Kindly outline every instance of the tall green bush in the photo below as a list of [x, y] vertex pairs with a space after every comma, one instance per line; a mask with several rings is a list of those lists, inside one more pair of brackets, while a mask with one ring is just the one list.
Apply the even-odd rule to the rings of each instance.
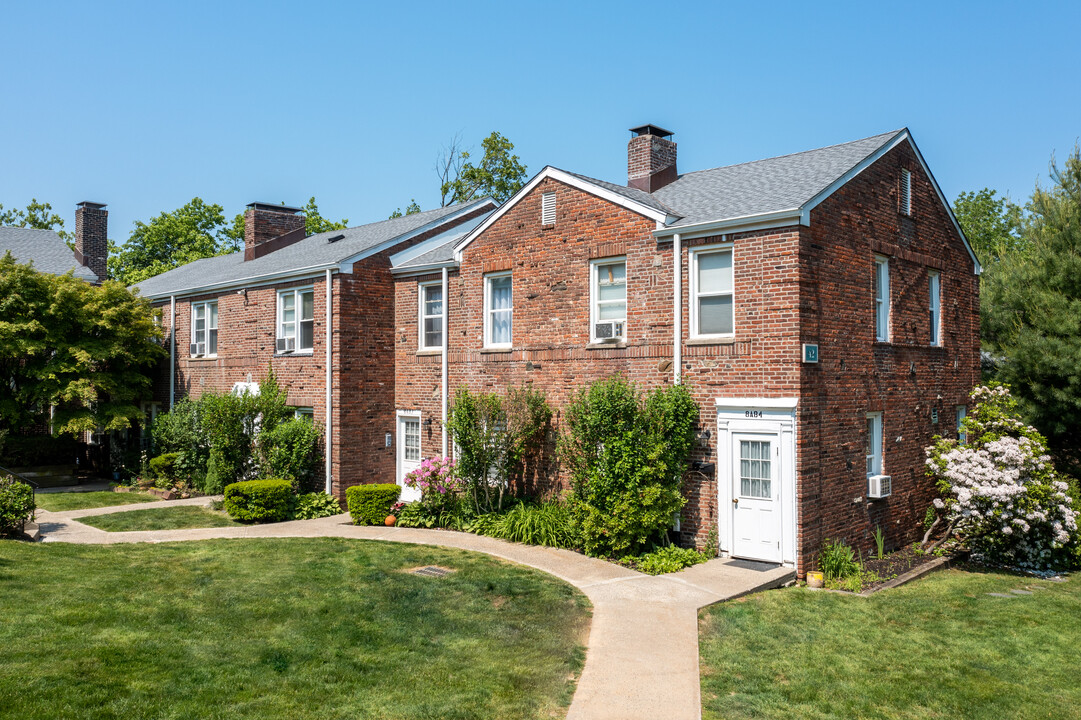
[[233, 483], [225, 487], [223, 507], [232, 518], [239, 521], [260, 523], [285, 521], [289, 519], [292, 513], [295, 500], [295, 496], [288, 481], [277, 479], [266, 479]]
[[400, 496], [401, 488], [397, 484], [387, 483], [385, 484], [363, 484], [350, 487], [346, 490], [347, 507], [354, 525], [377, 525], [382, 524], [391, 512], [391, 508]]
[[303, 417], [287, 420], [274, 428], [260, 432], [257, 440], [261, 471], [266, 476], [277, 477], [290, 480], [297, 493], [323, 489], [315, 487], [319, 475], [322, 455], [320, 446], [321, 435], [319, 430], [311, 419]]
[[33, 519], [36, 505], [33, 488], [27, 484], [8, 477], [0, 477], [0, 535], [6, 535], [21, 532], [25, 523]]
[[173, 468], [176, 476], [182, 479], [190, 480], [195, 487], [203, 490], [209, 461], [210, 447], [209, 437], [202, 423], [202, 402], [183, 398], [176, 402], [169, 412], [158, 415], [152, 426], [152, 435], [155, 452], [163, 454], [168, 453], [180, 453]]
[[694, 430], [698, 417], [698, 406], [684, 385], [656, 389], [646, 396], [619, 375], [592, 385], [578, 394], [566, 411], [566, 430], [560, 441], [560, 456], [570, 471], [573, 490], [573, 516], [586, 553], [597, 556], [621, 556], [638, 551], [665, 532], [685, 502], [681, 492], [682, 477], [694, 442]]

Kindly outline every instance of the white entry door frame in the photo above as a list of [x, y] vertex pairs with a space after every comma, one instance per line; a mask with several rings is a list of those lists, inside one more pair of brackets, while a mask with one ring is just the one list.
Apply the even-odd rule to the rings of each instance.
[[403, 488], [399, 499], [404, 502], [412, 502], [420, 499], [421, 493], [419, 489], [407, 487], [404, 483], [405, 475], [419, 466], [422, 458], [422, 446], [421, 415], [420, 411], [399, 410], [396, 415], [396, 483]]
[[[717, 398], [717, 443], [718, 533], [719, 550], [723, 555], [796, 565], [796, 410], [798, 398]], [[769, 467], [773, 485], [769, 493], [779, 515], [778, 522], [775, 514], [764, 514], [767, 523], [779, 522], [779, 528], [764, 528], [764, 532], [777, 532], [779, 546], [775, 552], [748, 551], [746, 541], [737, 549], [736, 534], [736, 515], [739, 496], [740, 440], [769, 442], [772, 457]], [[744, 511], [755, 506], [755, 501], [744, 500]]]

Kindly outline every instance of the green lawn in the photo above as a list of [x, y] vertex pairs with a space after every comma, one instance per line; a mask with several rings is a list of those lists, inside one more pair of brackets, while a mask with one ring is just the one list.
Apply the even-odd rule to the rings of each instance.
[[[1058, 583], [997, 573], [948, 570], [866, 599], [800, 589], [774, 591], [703, 610], [699, 623], [704, 718], [795, 718], [968, 719], [1081, 718], [1081, 577]], [[1003, 593], [1027, 587], [1043, 587], [1030, 595], [1005, 598], [988, 596], [989, 592]]]
[[117, 493], [108, 491], [87, 492], [37, 493], [35, 499], [37, 507], [45, 510], [60, 512], [73, 510], [143, 503], [155, 501], [159, 499], [144, 492]]
[[[328, 538], [224, 540], [147, 545], [93, 546], [0, 542], [0, 648], [0, 716], [16, 718], [234, 718], [335, 720], [349, 718], [544, 718], [564, 716], [583, 658], [590, 611], [583, 595], [550, 576], [481, 555], [437, 548]], [[434, 563], [458, 570], [445, 578], [420, 577], [401, 571]]]
[[133, 510], [79, 518], [79, 522], [110, 532], [161, 530], [238, 526], [243, 525], [231, 519], [226, 513], [212, 510], [201, 506], [176, 506], [170, 507]]

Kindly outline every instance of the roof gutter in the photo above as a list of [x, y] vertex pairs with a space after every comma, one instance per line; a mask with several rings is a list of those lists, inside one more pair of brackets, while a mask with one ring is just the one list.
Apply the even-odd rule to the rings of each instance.
[[422, 265], [394, 268], [390, 269], [392, 274], [398, 276], [404, 276], [422, 274], [426, 274], [444, 269], [454, 269], [458, 267], [458, 263], [452, 260], [439, 263], [430, 263]]
[[677, 233], [684, 239], [688, 239], [725, 233], [738, 229], [751, 230], [791, 225], [796, 224], [809, 225], [809, 213], [805, 213], [801, 208], [791, 208], [783, 210], [735, 217], [701, 223], [659, 228], [652, 233], [657, 240], [673, 237]]

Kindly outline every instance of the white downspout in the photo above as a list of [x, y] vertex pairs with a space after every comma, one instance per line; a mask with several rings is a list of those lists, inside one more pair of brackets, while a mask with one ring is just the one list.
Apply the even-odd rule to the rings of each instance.
[[175, 322], [176, 321], [175, 302], [175, 295], [170, 297], [170, 370], [169, 393], [169, 409], [172, 410], [174, 406], [175, 392], [176, 343]]
[[443, 266], [441, 277], [441, 290], [443, 301], [443, 314], [444, 318], [442, 338], [441, 383], [442, 444], [442, 457], [448, 457], [448, 437], [447, 432], [448, 410], [449, 326], [448, 268]]
[[332, 414], [331, 405], [332, 391], [331, 387], [332, 381], [332, 284], [331, 271], [328, 267], [325, 274], [325, 294], [326, 298], [325, 325], [325, 424], [324, 432], [325, 442], [325, 491], [328, 495], [333, 493], [332, 474]]
[[673, 313], [673, 382], [677, 385], [681, 383], [682, 308], [682, 260], [681, 237], [677, 232], [673, 237], [673, 284], [674, 290]]

